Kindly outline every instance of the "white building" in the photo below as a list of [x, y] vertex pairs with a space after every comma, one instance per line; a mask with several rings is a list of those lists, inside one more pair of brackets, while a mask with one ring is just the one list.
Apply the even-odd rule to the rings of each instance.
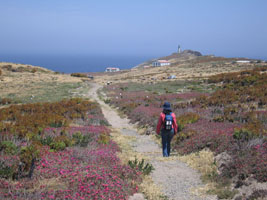
[[109, 67], [107, 68], [106, 68], [105, 72], [117, 72], [121, 70], [119, 68]]
[[250, 61], [248, 60], [239, 60], [235, 62], [239, 63], [250, 63]]
[[166, 60], [158, 60], [152, 63], [153, 68], [154, 67], [167, 66], [171, 65], [169, 64], [171, 63]]

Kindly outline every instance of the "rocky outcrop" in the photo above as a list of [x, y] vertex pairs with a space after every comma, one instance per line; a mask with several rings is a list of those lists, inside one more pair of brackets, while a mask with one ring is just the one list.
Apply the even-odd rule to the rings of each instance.
[[219, 154], [215, 157], [215, 161], [218, 169], [218, 174], [221, 174], [223, 169], [225, 168], [229, 168], [229, 166], [232, 161], [232, 157], [228, 154], [226, 152], [222, 152], [224, 153]]
[[262, 183], [257, 182], [256, 180], [250, 177], [245, 180], [243, 185], [242, 186], [242, 187], [236, 189], [240, 192], [232, 199], [238, 200], [249, 199], [266, 199], [267, 197], [267, 184], [266, 182]]
[[[266, 199], [267, 195], [267, 184], [266, 182], [262, 183], [258, 182], [258, 181], [251, 177], [246, 178], [246, 179], [241, 182], [239, 180], [237, 176], [231, 180], [232, 184], [231, 183], [232, 187], [233, 190], [237, 190], [239, 192], [234, 196], [233, 200], [253, 199]], [[220, 154], [219, 154], [214, 158], [217, 166], [218, 172], [218, 174], [221, 174], [224, 169], [229, 169], [230, 165], [233, 160], [231, 156], [225, 152], [224, 152]]]
[[185, 50], [180, 54], [190, 54], [196, 56], [202, 56], [202, 54], [200, 52], [191, 50]]

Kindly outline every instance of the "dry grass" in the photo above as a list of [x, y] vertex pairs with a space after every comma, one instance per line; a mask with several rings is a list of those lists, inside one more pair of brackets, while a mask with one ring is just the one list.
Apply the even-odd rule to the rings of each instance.
[[[115, 73], [114, 75], [106, 74], [100, 76], [96, 76], [95, 81], [99, 83], [104, 84], [111, 80], [112, 83], [127, 82], [140, 82], [147, 83], [152, 82], [154, 83], [168, 80], [167, 77], [171, 75], [175, 75], [179, 80], [197, 79], [201, 79], [206, 78], [212, 75], [221, 73], [238, 71], [255, 67], [256, 64], [250, 63], [252, 64], [230, 64], [226, 61], [222, 61], [218, 62], [194, 63], [187, 62], [179, 64], [176, 64], [172, 66], [158, 67], [154, 67], [143, 69], [135, 69], [129, 70], [124, 73]], [[263, 65], [265, 64], [260, 64]]]
[[145, 159], [141, 154], [133, 151], [131, 146], [130, 145], [131, 142], [135, 141], [135, 137], [131, 136], [126, 136], [121, 134], [118, 130], [114, 129], [112, 129], [111, 135], [113, 140], [118, 144], [122, 151], [118, 153], [119, 158], [121, 159], [124, 164], [128, 164], [129, 159], [130, 160], [134, 160], [136, 158], [139, 160], [143, 158]]
[[217, 170], [216, 166], [214, 162], [214, 153], [207, 149], [205, 149], [201, 151], [196, 153], [192, 153], [188, 155], [182, 156], [179, 157], [180, 160], [188, 164], [189, 166], [198, 171], [203, 175], [210, 174], [216, 172]]
[[49, 190], [64, 190], [68, 189], [68, 186], [64, 184], [65, 183], [61, 181], [59, 177], [58, 178], [42, 179], [37, 182], [39, 183], [35, 185], [33, 189], [33, 191], [37, 191], [41, 189], [41, 188], [45, 188]]
[[[7, 98], [18, 101], [22, 103], [27, 102], [35, 102], [42, 101], [43, 97], [47, 100], [52, 99], [56, 96], [60, 96], [62, 90], [66, 90], [64, 93], [64, 98], [69, 95], [69, 96], [72, 94], [68, 94], [68, 90], [78, 88], [82, 82], [83, 84], [83, 79], [71, 76], [67, 74], [58, 74], [44, 68], [18, 64], [6, 63], [0, 63], [0, 68], [3, 73], [1, 77], [0, 83], [0, 88], [1, 98]], [[19, 68], [23, 70], [17, 73], [13, 71]], [[11, 66], [8, 68], [12, 68], [12, 70], [8, 69], [7, 70], [7, 66]], [[56, 97], [55, 100], [59, 100]]]
[[155, 185], [151, 177], [149, 176], [145, 176], [141, 185], [140, 186], [141, 191], [145, 194], [146, 198], [146, 199], [151, 200], [163, 200], [168, 198], [166, 197], [162, 194], [161, 189], [158, 185]]
[[199, 172], [204, 180], [205, 180], [205, 185], [200, 187], [194, 188], [190, 191], [194, 194], [201, 196], [205, 196], [209, 191], [217, 189], [216, 188], [216, 183], [210, 181], [209, 179], [205, 178], [217, 173], [217, 168], [214, 162], [214, 153], [207, 149], [205, 149], [201, 151], [196, 153], [192, 153], [188, 155], [180, 156], [177, 158]]

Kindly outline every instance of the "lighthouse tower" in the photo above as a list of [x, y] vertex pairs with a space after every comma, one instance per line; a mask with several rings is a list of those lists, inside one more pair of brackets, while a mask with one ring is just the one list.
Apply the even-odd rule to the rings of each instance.
[[179, 44], [178, 47], [178, 53], [181, 53], [181, 48]]

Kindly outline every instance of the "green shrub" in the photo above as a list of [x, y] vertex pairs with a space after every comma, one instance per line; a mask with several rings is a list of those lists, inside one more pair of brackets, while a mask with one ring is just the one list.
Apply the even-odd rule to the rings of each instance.
[[231, 199], [239, 192], [236, 190], [231, 190], [231, 189], [227, 187], [225, 188], [216, 188], [216, 189], [212, 191], [207, 191], [211, 194], [216, 194], [219, 200], [220, 199]]
[[28, 132], [27, 134], [26, 132], [25, 138], [29, 141], [38, 140], [37, 134], [36, 134], [32, 132]]
[[30, 145], [25, 147], [22, 147], [20, 153], [19, 158], [20, 156], [20, 160], [24, 165], [24, 171], [28, 171], [29, 170], [31, 165], [32, 165], [33, 160], [36, 160], [40, 155], [41, 147], [38, 143], [34, 143]]
[[247, 141], [253, 138], [258, 137], [266, 136], [267, 132], [262, 123], [257, 120], [249, 123], [247, 123], [241, 128], [236, 128], [233, 135], [234, 139], [245, 141]]
[[5, 154], [14, 155], [18, 152], [18, 149], [16, 145], [11, 141], [2, 141], [0, 144], [0, 151], [3, 151]]
[[50, 146], [50, 145], [53, 141], [53, 137], [49, 136], [45, 136], [47, 137], [41, 139], [40, 141], [42, 145], [46, 145]]
[[176, 119], [178, 124], [178, 131], [182, 131], [187, 123], [188, 124], [189, 124], [197, 122], [200, 118], [200, 116], [196, 113], [188, 112], [190, 113], [186, 113], [177, 117]]
[[75, 140], [75, 144], [79, 144], [82, 140], [83, 136], [81, 132], [79, 131], [75, 132], [72, 136], [72, 138]]
[[77, 145], [78, 145], [82, 147], [86, 147], [91, 140], [92, 142], [92, 139], [90, 135], [89, 134], [85, 135], [82, 135], [80, 131], [77, 132], [72, 135], [74, 136], [72, 136], [76, 146]]
[[178, 134], [173, 138], [173, 142], [177, 144], [182, 141], [184, 141], [184, 140], [189, 138], [194, 135], [197, 134], [197, 131], [193, 130], [186, 130], [188, 131], [183, 131]]
[[106, 99], [105, 98], [104, 103], [108, 104], [112, 101], [110, 99]]
[[108, 121], [104, 119], [103, 121], [101, 118], [100, 123], [100, 125], [103, 126], [110, 126], [109, 122]]
[[257, 120], [253, 119], [250, 119], [250, 122], [245, 124], [244, 128], [251, 132], [252, 132], [253, 136], [254, 137], [265, 136], [267, 135], [267, 131], [263, 124], [263, 122], [262, 124], [259, 120], [255, 119]]
[[242, 129], [235, 129], [234, 133], [233, 135], [234, 139], [238, 140], [247, 141], [250, 139], [252, 139], [253, 135], [254, 134], [250, 131], [244, 128], [240, 128]]
[[14, 173], [14, 168], [6, 165], [6, 163], [2, 161], [0, 161], [0, 178], [4, 178], [7, 179], [12, 178], [12, 177]]
[[[53, 128], [59, 128], [63, 126], [64, 126], [64, 122], [62, 121], [55, 121], [51, 123], [50, 124], [49, 126]], [[76, 117], [76, 116], [75, 115], [75, 117]]]
[[79, 145], [82, 147], [86, 147], [91, 140], [92, 142], [92, 139], [90, 135], [87, 135], [83, 136], [82, 140]]
[[98, 139], [98, 143], [101, 144], [109, 144], [110, 140], [110, 136], [104, 133], [100, 134], [100, 135]]
[[[65, 147], [69, 147], [73, 145], [74, 144], [73, 142], [68, 136], [64, 135], [60, 135], [60, 136], [55, 137], [52, 143], [50, 144], [55, 143], [57, 147], [58, 146], [64, 146], [60, 144], [62, 143], [61, 142], [65, 144]], [[62, 134], [64, 134], [63, 132]]]
[[35, 68], [31, 70], [31, 73], [36, 73], [37, 71], [37, 69]]
[[136, 157], [134, 161], [130, 160], [129, 159], [128, 164], [131, 168], [136, 169], [138, 169], [140, 171], [145, 175], [149, 175], [154, 169], [155, 168], [151, 165], [153, 164], [146, 163], [146, 165], [143, 158], [141, 161], [138, 161], [138, 160]]
[[58, 141], [60, 142], [53, 142], [49, 145], [51, 149], [57, 151], [61, 151], [65, 149], [66, 148], [66, 144], [62, 141]]
[[87, 75], [86, 74], [78, 73], [72, 73], [71, 76], [76, 77], [80, 77], [87, 78]]

